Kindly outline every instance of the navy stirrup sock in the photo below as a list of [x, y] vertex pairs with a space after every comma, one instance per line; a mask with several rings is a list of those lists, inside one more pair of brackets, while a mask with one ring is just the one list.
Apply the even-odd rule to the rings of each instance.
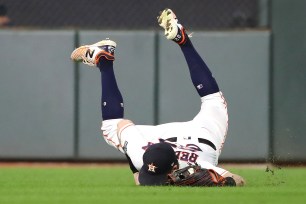
[[193, 46], [189, 38], [186, 42], [185, 44], [180, 46], [181, 49], [184, 55], [187, 62], [190, 73], [191, 78], [194, 85], [198, 93], [201, 97], [214, 93], [219, 92], [219, 88], [217, 83], [208, 67], [201, 57], [197, 52]]
[[123, 103], [123, 99], [117, 84], [114, 72], [113, 65], [113, 61], [109, 60], [107, 60], [103, 57], [101, 57], [98, 64], [98, 68], [100, 69], [101, 75], [102, 94], [101, 103], [102, 116], [103, 120], [115, 119], [119, 118], [123, 118], [124, 112]]

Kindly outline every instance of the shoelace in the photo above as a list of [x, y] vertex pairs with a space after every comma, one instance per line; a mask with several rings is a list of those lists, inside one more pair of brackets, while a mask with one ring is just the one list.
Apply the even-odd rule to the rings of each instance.
[[84, 57], [82, 57], [84, 65], [85, 64], [91, 66], [95, 66], [95, 64], [93, 62], [89, 61]]

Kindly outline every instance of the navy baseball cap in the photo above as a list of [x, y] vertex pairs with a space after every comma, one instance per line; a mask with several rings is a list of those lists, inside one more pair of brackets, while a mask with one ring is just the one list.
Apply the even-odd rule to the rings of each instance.
[[168, 179], [168, 175], [171, 171], [174, 166], [178, 164], [178, 159], [177, 161], [176, 155], [173, 149], [169, 144], [165, 143], [157, 143], [148, 147], [143, 156], [143, 165], [139, 172], [139, 181], [140, 185], [145, 185], [149, 186], [156, 185], [164, 185], [166, 184]]

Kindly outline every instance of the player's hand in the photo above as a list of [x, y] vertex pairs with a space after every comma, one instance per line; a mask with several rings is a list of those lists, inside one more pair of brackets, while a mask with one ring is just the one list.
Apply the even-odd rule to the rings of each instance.
[[177, 170], [173, 171], [172, 173], [168, 175], [169, 179], [169, 183], [170, 185], [179, 186], [203, 186], [207, 187], [218, 186], [236, 186], [235, 180], [232, 178], [225, 178], [218, 174], [218, 173], [211, 169], [204, 169], [197, 165], [191, 165], [184, 168]]
[[139, 172], [137, 172], [133, 174], [134, 176], [134, 180], [136, 185], [140, 185], [138, 177], [139, 177]]

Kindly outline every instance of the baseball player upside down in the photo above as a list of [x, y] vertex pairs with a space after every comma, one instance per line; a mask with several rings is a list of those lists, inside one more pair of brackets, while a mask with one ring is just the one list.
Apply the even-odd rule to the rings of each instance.
[[130, 120], [124, 118], [124, 112], [123, 99], [116, 81], [113, 65], [115, 58], [114, 54], [116, 46], [115, 42], [109, 39], [103, 40], [94, 44], [82, 46], [74, 50], [71, 55], [71, 58], [76, 61], [81, 61], [85, 64], [97, 67], [101, 73], [102, 95], [101, 101], [102, 113], [102, 128], [103, 136], [106, 142], [127, 156], [136, 184], [145, 185], [163, 185], [167, 183], [168, 174], [177, 169], [181, 169], [191, 164], [199, 165], [203, 168], [212, 170], [224, 178], [231, 178], [238, 187], [246, 184], [243, 178], [217, 166], [219, 156], [226, 138], [228, 127], [228, 119], [227, 104], [222, 92], [220, 91], [217, 83], [207, 65], [197, 52], [192, 43], [184, 28], [177, 19], [173, 11], [169, 9], [164, 9], [158, 17], [158, 23], [164, 29], [166, 38], [175, 42], [181, 50], [187, 63], [192, 82], [201, 99], [201, 107], [199, 112], [194, 118], [189, 121], [168, 123], [154, 126], [144, 125], [136, 125]]

